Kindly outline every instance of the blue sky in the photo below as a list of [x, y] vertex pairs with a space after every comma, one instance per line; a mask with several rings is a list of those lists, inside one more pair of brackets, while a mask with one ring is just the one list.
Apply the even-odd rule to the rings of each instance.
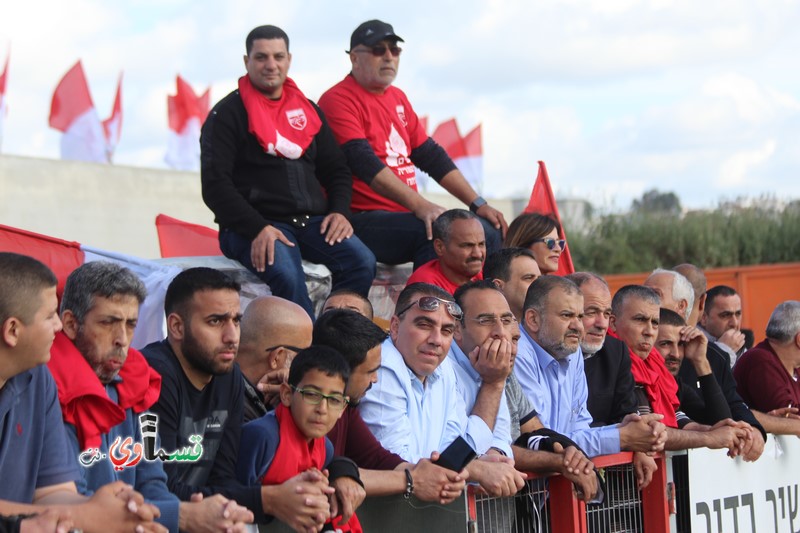
[[455, 115], [464, 132], [483, 122], [485, 196], [527, 196], [533, 183], [537, 159], [546, 161], [556, 194], [588, 198], [600, 208], [621, 209], [650, 188], [676, 192], [687, 207], [711, 207], [720, 200], [769, 194], [780, 199], [800, 198], [800, 70], [795, 56], [800, 47], [800, 4], [790, 0], [757, 1], [578, 0], [418, 2], [231, 1], [142, 0], [116, 3], [87, 0], [9, 2], [0, 19], [0, 60], [11, 46], [7, 115], [2, 150], [6, 154], [57, 158], [59, 133], [46, 126], [53, 87], [78, 58], [82, 60], [100, 116], [110, 113], [117, 74], [124, 70], [122, 138], [114, 161], [119, 164], [162, 167], [167, 141], [166, 95], [174, 90], [174, 76], [180, 72], [199, 92], [211, 84], [214, 102], [232, 90], [242, 70], [243, 38], [256, 25], [270, 23], [283, 27], [291, 37], [292, 76], [312, 100], [347, 74], [349, 35], [360, 22], [374, 17], [389, 21], [406, 41], [396, 84], [407, 92], [419, 115], [428, 115], [434, 125]]

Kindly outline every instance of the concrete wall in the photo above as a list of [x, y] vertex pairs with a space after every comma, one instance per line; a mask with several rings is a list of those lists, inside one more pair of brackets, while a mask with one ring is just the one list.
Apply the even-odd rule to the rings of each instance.
[[[199, 174], [161, 169], [141, 168], [0, 155], [0, 223], [11, 226], [100, 248], [147, 258], [160, 257], [154, 217], [161, 213], [183, 220], [216, 228], [213, 215], [201, 199]], [[447, 207], [464, 207], [456, 199], [446, 195], [426, 194], [429, 199]], [[511, 221], [515, 207], [510, 200], [491, 201]]]

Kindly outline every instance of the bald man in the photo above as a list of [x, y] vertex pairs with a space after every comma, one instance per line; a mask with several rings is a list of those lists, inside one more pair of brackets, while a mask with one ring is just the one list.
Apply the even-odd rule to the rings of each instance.
[[311, 345], [313, 325], [308, 315], [300, 305], [276, 296], [264, 296], [253, 300], [246, 309], [242, 317], [240, 325], [241, 335], [237, 361], [245, 378], [245, 400], [244, 418], [245, 422], [261, 417], [273, 407], [268, 405], [277, 397], [280, 384], [288, 378], [288, 370], [292, 360], [297, 352]]

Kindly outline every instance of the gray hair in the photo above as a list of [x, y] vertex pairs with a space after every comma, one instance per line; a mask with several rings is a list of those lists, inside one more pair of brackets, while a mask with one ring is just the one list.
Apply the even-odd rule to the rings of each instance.
[[547, 300], [550, 293], [556, 289], [561, 289], [568, 294], [582, 294], [578, 286], [572, 281], [564, 277], [552, 275], [548, 275], [539, 277], [529, 286], [523, 306], [524, 313], [529, 309], [535, 309], [540, 315], [544, 312]]
[[790, 300], [781, 303], [775, 309], [771, 315], [766, 330], [766, 336], [770, 339], [782, 344], [791, 341], [800, 331], [800, 301]]
[[612, 312], [615, 316], [619, 317], [626, 301], [632, 298], [637, 298], [656, 305], [660, 307], [660, 299], [657, 293], [652, 289], [643, 285], [626, 285], [619, 289], [615, 294], [612, 300]]
[[672, 297], [675, 300], [687, 300], [687, 305], [684, 318], [687, 321], [692, 311], [695, 297], [693, 287], [687, 278], [675, 270], [669, 270], [657, 268], [649, 275], [651, 276], [659, 274], [669, 274], [673, 276]]
[[94, 306], [94, 301], [96, 297], [110, 298], [119, 295], [125, 295], [134, 296], [140, 305], [144, 300], [147, 293], [144, 285], [137, 275], [127, 268], [114, 263], [102, 261], [93, 261], [82, 265], [73, 271], [67, 279], [65, 286], [60, 309], [62, 315], [67, 310], [71, 311], [78, 323], [83, 324], [85, 318]]
[[448, 242], [450, 237], [450, 229], [453, 222], [457, 220], [469, 220], [473, 219], [477, 220], [477, 217], [472, 212], [462, 209], [451, 209], [441, 214], [432, 224], [432, 234], [433, 238]]

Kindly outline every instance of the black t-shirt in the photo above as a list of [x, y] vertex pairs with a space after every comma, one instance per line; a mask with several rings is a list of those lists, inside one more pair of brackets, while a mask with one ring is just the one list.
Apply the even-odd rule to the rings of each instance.
[[168, 453], [195, 445], [188, 438], [194, 434], [202, 437], [203, 454], [197, 462], [164, 462], [164, 468], [168, 477], [168, 488], [182, 500], [189, 501], [192, 494], [199, 492], [208, 495], [219, 493], [238, 502], [251, 510], [259, 523], [264, 521], [260, 486], [250, 487], [241, 485], [236, 479], [235, 470], [239, 447], [243, 414], [243, 375], [235, 363], [231, 372], [216, 376], [201, 390], [196, 389], [184, 372], [177, 357], [168, 342], [164, 340], [150, 344], [142, 350], [149, 364], [162, 375], [162, 387], [158, 402], [151, 407], [150, 411], [158, 415], [158, 432], [161, 448]]

